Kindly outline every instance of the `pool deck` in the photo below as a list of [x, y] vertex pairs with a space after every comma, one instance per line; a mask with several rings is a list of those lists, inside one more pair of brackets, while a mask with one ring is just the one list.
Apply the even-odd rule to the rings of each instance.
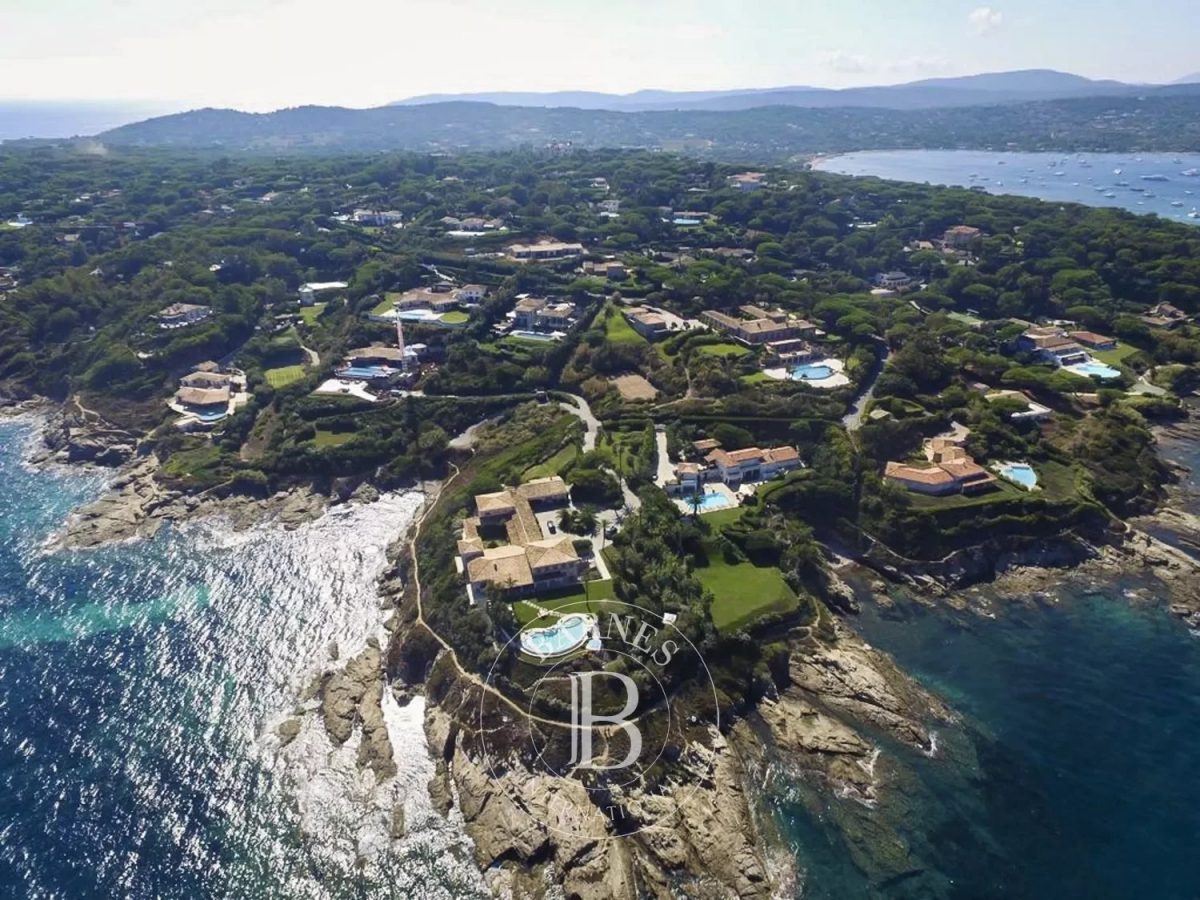
[[764, 369], [763, 373], [769, 378], [779, 381], [790, 381], [797, 384], [803, 384], [825, 390], [829, 390], [850, 385], [852, 381], [844, 374], [845, 364], [839, 359], [827, 358], [804, 364], [814, 366], [826, 366], [834, 372], [827, 378], [817, 380], [791, 379], [790, 372], [796, 366], [786, 367], [779, 367]]
[[369, 401], [374, 403], [378, 398], [368, 390], [362, 382], [334, 378], [323, 382], [313, 393], [320, 394], [350, 396]]
[[521, 634], [519, 643], [522, 652], [532, 658], [543, 661], [563, 657], [580, 649], [587, 645], [597, 621], [596, 617], [589, 614], [576, 612], [558, 613], [538, 606], [539, 611], [544, 615], [556, 616], [561, 620], [569, 618], [578, 618], [584, 621], [584, 634], [582, 638], [570, 646], [556, 652], [550, 653], [539, 652], [527, 643], [526, 638], [538, 634], [561, 627], [558, 623], [540, 628], [524, 630]]

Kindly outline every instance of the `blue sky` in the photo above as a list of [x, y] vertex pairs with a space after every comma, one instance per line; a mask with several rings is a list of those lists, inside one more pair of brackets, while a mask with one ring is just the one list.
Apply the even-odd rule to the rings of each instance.
[[184, 106], [211, 105], [261, 110], [306, 103], [370, 106], [426, 92], [581, 89], [627, 92], [641, 88], [708, 89], [799, 84], [838, 87], [1020, 68], [1052, 68], [1131, 81], [1170, 81], [1200, 70], [1200, 0], [965, 0], [614, 0], [579, 2], [568, 0], [0, 0], [0, 96], [9, 99], [77, 99], [164, 100]]

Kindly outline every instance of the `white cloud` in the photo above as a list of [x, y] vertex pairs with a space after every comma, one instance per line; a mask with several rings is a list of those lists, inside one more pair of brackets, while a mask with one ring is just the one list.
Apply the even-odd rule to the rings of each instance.
[[989, 6], [980, 6], [971, 11], [967, 18], [969, 26], [975, 34], [982, 36], [994, 31], [1003, 25], [1004, 17], [1002, 12]]

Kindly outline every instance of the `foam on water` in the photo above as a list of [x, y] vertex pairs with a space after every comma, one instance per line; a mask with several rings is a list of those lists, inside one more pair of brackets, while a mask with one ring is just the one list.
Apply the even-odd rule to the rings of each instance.
[[[327, 663], [331, 641], [348, 657], [382, 631], [377, 579], [386, 564], [386, 547], [405, 532], [424, 501], [419, 493], [395, 493], [367, 506], [343, 506], [292, 532], [270, 524], [237, 534], [209, 521], [162, 531], [156, 538], [87, 552], [47, 554], [43, 542], [73, 506], [97, 495], [103, 477], [23, 467], [20, 454], [33, 426], [28, 422], [0, 422], [0, 794], [0, 893], [9, 886], [30, 897], [362, 896], [469, 897], [481, 895], [480, 879], [461, 828], [435, 815], [425, 789], [433, 768], [421, 725], [421, 701], [401, 709], [387, 692], [383, 706], [400, 774], [381, 785], [357, 768], [357, 737], [335, 749], [314, 715], [291, 746], [281, 750], [273, 728], [296, 711], [304, 688]], [[409, 834], [393, 842], [391, 808], [404, 805]]]

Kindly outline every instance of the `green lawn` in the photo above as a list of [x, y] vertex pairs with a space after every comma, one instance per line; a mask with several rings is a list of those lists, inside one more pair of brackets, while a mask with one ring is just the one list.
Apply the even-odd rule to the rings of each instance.
[[272, 388], [280, 389], [303, 379], [306, 373], [303, 365], [290, 365], [277, 368], [267, 369], [264, 374], [268, 383]]
[[1138, 348], [1125, 343], [1119, 343], [1116, 349], [1112, 350], [1102, 351], [1095, 350], [1089, 351], [1091, 355], [1099, 361], [1111, 366], [1118, 367], [1122, 364], [1125, 359], [1138, 352]]
[[723, 509], [705, 513], [701, 513], [701, 519], [715, 530], [719, 530], [722, 527], [736, 523], [741, 519], [745, 512], [745, 507], [730, 507], [732, 508]]
[[563, 448], [548, 460], [543, 463], [528, 468], [522, 475], [522, 482], [536, 478], [547, 477], [560, 474], [567, 464], [574, 460], [578, 453], [578, 448], [572, 444]]
[[726, 563], [721, 553], [714, 549], [707, 549], [708, 566], [697, 567], [695, 574], [701, 582], [714, 596], [711, 613], [713, 622], [718, 630], [726, 633], [739, 630], [761, 617], [772, 613], [789, 612], [799, 607], [799, 599], [784, 580], [780, 571], [773, 567], [760, 567], [748, 562], [733, 564]]
[[318, 449], [322, 448], [339, 446], [349, 442], [356, 436], [354, 432], [336, 432], [317, 430], [314, 438], [312, 442]]
[[997, 489], [976, 495], [955, 494], [939, 497], [910, 492], [907, 495], [915, 509], [934, 510], [968, 507], [976, 507], [1005, 502], [1023, 496], [1027, 493], [1023, 488], [999, 478], [996, 483]]
[[310, 328], [315, 326], [316, 321], [326, 307], [326, 303], [322, 302], [308, 307], [302, 307], [300, 311], [301, 318]]
[[699, 347], [699, 352], [712, 356], [727, 357], [740, 357], [750, 352], [746, 347], [732, 343], [720, 343], [718, 344], [706, 345]]
[[611, 580], [587, 582], [586, 591], [584, 586], [556, 591], [546, 595], [525, 600], [516, 601], [513, 605], [513, 612], [521, 626], [534, 623], [540, 626], [553, 624], [557, 617], [542, 617], [535, 606], [557, 611], [599, 613], [614, 599], [613, 584]]
[[400, 295], [396, 293], [387, 293], [384, 297], [371, 311], [371, 315], [382, 315], [391, 311], [394, 307], [396, 300]]
[[453, 310], [445, 313], [441, 316], [441, 321], [446, 324], [453, 325], [466, 324], [469, 320], [469, 315], [465, 312], [457, 310]]
[[605, 318], [605, 335], [608, 342], [617, 345], [643, 345], [647, 343], [646, 339], [635, 331], [622, 314], [614, 308], [608, 307], [603, 314]]
[[740, 380], [744, 383], [749, 385], [765, 383], [776, 384], [782, 383], [760, 371], [749, 375], [741, 376]]

